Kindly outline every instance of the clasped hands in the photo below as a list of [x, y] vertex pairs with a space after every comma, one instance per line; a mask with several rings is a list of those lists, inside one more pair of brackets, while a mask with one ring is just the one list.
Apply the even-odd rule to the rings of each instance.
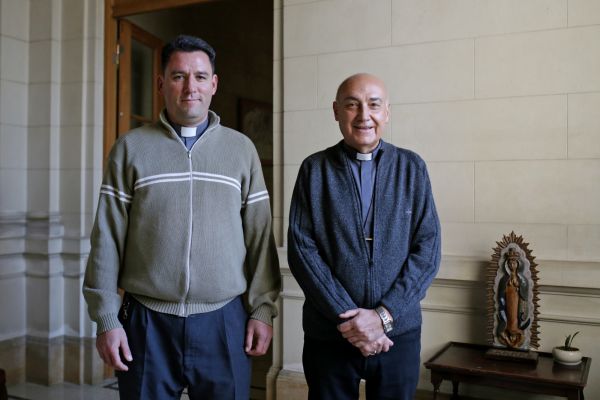
[[361, 354], [365, 357], [388, 351], [393, 344], [384, 332], [381, 319], [376, 311], [369, 309], [358, 308], [344, 312], [338, 316], [346, 321], [338, 325], [338, 329], [341, 333], [343, 337], [360, 350]]

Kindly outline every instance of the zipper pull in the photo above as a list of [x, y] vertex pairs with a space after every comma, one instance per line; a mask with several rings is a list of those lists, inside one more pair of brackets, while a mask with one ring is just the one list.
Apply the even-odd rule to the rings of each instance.
[[191, 151], [189, 151], [187, 152], [188, 158], [189, 159], [191, 159]]

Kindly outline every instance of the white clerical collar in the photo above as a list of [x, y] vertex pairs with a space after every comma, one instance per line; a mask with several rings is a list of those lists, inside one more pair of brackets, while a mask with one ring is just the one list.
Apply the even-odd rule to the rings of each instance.
[[184, 137], [195, 137], [197, 132], [197, 128], [195, 127], [191, 127], [181, 126], [181, 136]]
[[357, 152], [356, 155], [356, 159], [360, 161], [371, 161], [372, 159], [373, 153], [361, 153]]

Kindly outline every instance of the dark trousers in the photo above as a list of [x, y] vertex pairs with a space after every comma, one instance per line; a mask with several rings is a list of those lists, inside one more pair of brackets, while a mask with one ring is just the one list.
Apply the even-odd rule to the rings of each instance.
[[344, 339], [337, 341], [321, 341], [305, 337], [303, 353], [303, 364], [305, 376], [309, 387], [309, 400], [357, 400], [359, 396], [359, 386], [361, 378], [366, 380], [366, 396], [368, 400], [382, 399], [407, 400], [413, 400], [418, 382], [420, 365], [420, 339], [421, 333], [419, 329], [391, 338], [394, 344], [388, 352], [368, 357], [363, 357], [359, 350]]
[[126, 333], [133, 358], [133, 362], [127, 363], [130, 371], [117, 373], [119, 385], [120, 398], [125, 400], [155, 400], [180, 399], [183, 389], [187, 386], [189, 399], [248, 400], [250, 385], [250, 361], [244, 350], [244, 345], [247, 314], [239, 297], [217, 311], [192, 315], [186, 318], [155, 312], [146, 308], [130, 296], [126, 296], [120, 315]]

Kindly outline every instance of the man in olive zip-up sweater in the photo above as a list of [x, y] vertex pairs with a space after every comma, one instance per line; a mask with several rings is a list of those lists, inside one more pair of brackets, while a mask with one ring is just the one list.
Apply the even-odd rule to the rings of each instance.
[[288, 237], [288, 258], [290, 269], [306, 296], [303, 311], [304, 344], [303, 365], [309, 389], [309, 399], [328, 400], [358, 400], [360, 379], [365, 379], [367, 400], [386, 399], [412, 400], [418, 383], [420, 363], [420, 330], [422, 321], [420, 304], [440, 265], [440, 228], [425, 163], [417, 154], [381, 141], [381, 135], [389, 117], [388, 96], [382, 81], [369, 74], [358, 74], [348, 78], [340, 85], [333, 107], [344, 140], [334, 146], [309, 156], [301, 165], [291, 202]]
[[[262, 355], [267, 351], [272, 335], [272, 319], [276, 314], [275, 302], [281, 287], [276, 250], [272, 234], [269, 202], [258, 156], [252, 143], [246, 136], [219, 124], [219, 117], [208, 108], [217, 86], [217, 77], [214, 73], [214, 51], [204, 40], [182, 35], [163, 48], [163, 72], [158, 81], [166, 105], [159, 122], [133, 130], [117, 140], [109, 156], [102, 185], [83, 290], [91, 317], [97, 324], [97, 348], [104, 361], [118, 371], [120, 396], [125, 399], [178, 399], [186, 386], [190, 398], [247, 399], [249, 395], [249, 355]], [[123, 303], [116, 289], [121, 287], [126, 293]]]

